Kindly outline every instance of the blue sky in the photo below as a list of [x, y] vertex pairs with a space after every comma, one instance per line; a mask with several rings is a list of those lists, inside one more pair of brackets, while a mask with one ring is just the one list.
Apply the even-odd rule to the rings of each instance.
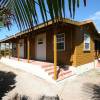
[[[88, 19], [92, 19], [96, 26], [98, 31], [100, 31], [100, 0], [87, 0], [87, 5], [85, 8], [83, 5], [82, 0], [79, 1], [81, 1], [80, 6], [80, 7], [76, 9], [76, 12], [74, 20], [81, 21]], [[16, 24], [13, 24], [11, 28], [10, 29], [9, 31], [7, 28], [2, 28], [0, 31], [0, 39], [2, 39], [6, 37], [7, 36], [9, 36], [18, 32], [19, 32], [18, 28], [17, 28]], [[66, 15], [69, 19], [70, 17], [67, 4], [65, 6], [67, 10], [66, 10], [68, 13]], [[41, 21], [41, 16], [40, 18], [40, 23]]]

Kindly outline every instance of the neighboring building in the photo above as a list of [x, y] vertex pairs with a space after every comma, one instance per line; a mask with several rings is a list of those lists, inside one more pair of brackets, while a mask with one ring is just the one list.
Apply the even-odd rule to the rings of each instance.
[[[91, 62], [94, 60], [95, 44], [95, 35], [96, 37], [98, 33], [93, 22], [91, 20], [80, 22], [75, 21], [67, 19], [61, 19], [63, 20], [58, 20], [53, 23], [51, 22], [53, 21], [48, 21], [48, 24], [41, 24], [37, 26], [35, 26], [33, 30], [31, 29], [27, 30], [23, 32], [18, 33], [13, 36], [7, 38], [0, 41], [2, 43], [12, 43], [12, 56], [14, 57], [18, 57], [18, 52], [19, 52], [20, 59], [21, 58], [27, 59], [28, 54], [27, 52], [28, 48], [30, 51], [30, 59], [39, 60], [50, 62], [53, 62], [54, 60], [54, 52], [53, 47], [54, 49], [53, 42], [54, 44], [53, 36], [56, 31], [57, 41], [57, 57], [58, 65], [66, 65], [77, 66]], [[20, 51], [18, 51], [18, 46], [17, 44], [20, 44]], [[30, 44], [30, 48], [28, 45], [29, 42]], [[27, 41], [28, 39], [28, 42]]]

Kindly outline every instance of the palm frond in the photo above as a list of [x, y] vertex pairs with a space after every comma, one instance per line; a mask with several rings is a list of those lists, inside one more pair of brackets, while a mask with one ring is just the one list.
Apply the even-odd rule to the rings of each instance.
[[44, 0], [41, 0], [42, 5], [44, 13], [44, 14], [46, 21], [48, 20], [47, 13], [45, 5]]
[[46, 0], [47, 5], [50, 15], [51, 19], [54, 20], [54, 13], [53, 9], [52, 0]]
[[55, 18], [58, 18], [59, 14], [58, 11], [59, 13], [58, 8], [58, 0], [52, 0], [52, 4], [54, 13]]
[[43, 6], [42, 5], [41, 0], [38, 0], [39, 6], [40, 4], [40, 9], [43, 21], [45, 22], [45, 18]]
[[62, 0], [57, 0], [58, 2], [58, 7], [59, 17], [62, 18]]
[[70, 17], [72, 17], [72, 0], [68, 0], [69, 11], [70, 13]]
[[77, 0], [77, 6], [79, 9], [80, 0]]
[[76, 2], [76, 0], [73, 0], [72, 4], [73, 2], [73, 19], [75, 15], [75, 14]]
[[62, 3], [63, 15], [65, 19], [65, 0], [62, 0]]
[[[68, 3], [68, 4], [70, 15], [71, 18], [75, 16], [76, 7], [79, 7], [80, 5], [80, 0], [66, 0], [68, 1], [64, 0], [0, 0], [0, 7], [4, 7], [9, 10], [9, 15], [7, 11], [6, 14], [0, 15], [0, 16], [4, 16], [2, 22], [5, 24], [3, 25], [9, 26], [11, 23], [12, 18], [17, 24], [17, 25], [20, 29], [21, 30], [33, 27], [39, 23], [38, 18], [39, 20], [39, 15], [37, 11], [37, 4], [38, 4], [42, 18], [43, 22], [46, 22], [48, 20], [47, 11], [47, 9], [50, 16], [50, 18], [48, 19], [54, 20], [54, 18], [60, 18], [58, 17], [62, 18], [66, 16], [65, 14], [66, 14], [65, 12], [67, 11], [65, 7], [67, 3]], [[83, 0], [84, 7], [85, 5], [86, 7], [86, 1], [88, 0]], [[3, 10], [0, 10], [0, 14], [2, 14], [1, 11]]]
[[88, 0], [83, 0], [85, 7], [86, 5], [86, 1]]

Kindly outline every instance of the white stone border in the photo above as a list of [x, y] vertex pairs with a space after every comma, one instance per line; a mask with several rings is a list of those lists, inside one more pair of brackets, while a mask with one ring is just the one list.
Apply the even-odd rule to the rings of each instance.
[[96, 68], [97, 62], [97, 60], [93, 60], [95, 61], [85, 64], [75, 67], [72, 66], [68, 68], [71, 70], [76, 74], [78, 75], [91, 70]]

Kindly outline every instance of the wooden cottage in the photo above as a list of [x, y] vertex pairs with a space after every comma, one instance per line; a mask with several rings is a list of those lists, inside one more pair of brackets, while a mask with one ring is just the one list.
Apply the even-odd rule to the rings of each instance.
[[[64, 65], [77, 66], [91, 62], [94, 60], [95, 46], [95, 37], [98, 33], [94, 24], [91, 20], [84, 21], [82, 22], [78, 22], [73, 20], [67, 19], [55, 19], [55, 20], [53, 23], [51, 20], [47, 23], [39, 24], [39, 25], [34, 27], [34, 29], [28, 29], [22, 32], [20, 32], [10, 37], [4, 39], [0, 41], [0, 43], [8, 43], [12, 44], [12, 56], [18, 58], [18, 60], [21, 58], [25, 59], [31, 60], [37, 60], [49, 62], [54, 62], [54, 55], [56, 56], [58, 65]], [[54, 50], [55, 46], [57, 46], [57, 51], [58, 52], [54, 53], [55, 49]], [[56, 37], [54, 37], [54, 34], [56, 34]], [[56, 45], [53, 44], [55, 44], [56, 41]]]

